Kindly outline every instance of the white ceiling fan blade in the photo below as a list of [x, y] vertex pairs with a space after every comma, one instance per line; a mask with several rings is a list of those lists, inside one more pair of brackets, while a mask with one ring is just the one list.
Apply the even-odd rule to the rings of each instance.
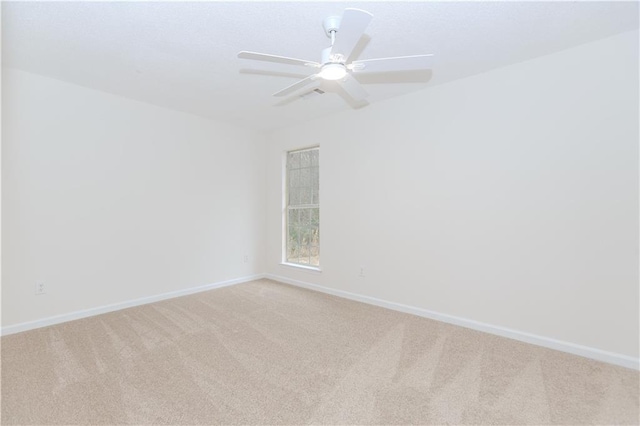
[[360, 100], [356, 101], [348, 94], [339, 81], [324, 82], [327, 90], [338, 95], [350, 106], [354, 109], [359, 109], [370, 104], [365, 100]]
[[363, 35], [366, 28], [370, 22], [373, 16], [372, 14], [363, 10], [352, 8], [346, 8], [342, 17], [339, 28], [336, 34], [335, 40], [330, 53], [330, 58], [334, 58], [336, 54], [342, 57], [334, 60], [342, 61], [346, 61], [351, 54], [356, 45]]
[[311, 87], [296, 93], [295, 94], [277, 102], [273, 106], [284, 106], [301, 99], [306, 100], [310, 98], [314, 97], [314, 95], [320, 95], [326, 93], [322, 89], [322, 85], [315, 85]]
[[297, 65], [313, 67], [320, 67], [320, 64], [316, 62], [299, 59], [273, 55], [254, 52], [246, 51], [242, 51], [237, 54], [238, 58], [280, 63], [293, 65]]
[[273, 94], [273, 95], [278, 97], [287, 95], [296, 91], [310, 84], [319, 79], [316, 73], [312, 75], [293, 84]]
[[337, 82], [340, 86], [354, 101], [359, 102], [363, 101], [368, 95], [368, 94], [356, 79], [349, 74], [342, 80]]
[[428, 55], [419, 55], [396, 57], [372, 59], [371, 60], [353, 61], [349, 66], [354, 73], [365, 73], [388, 72], [426, 70], [431, 69], [434, 62], [434, 57], [433, 53]]

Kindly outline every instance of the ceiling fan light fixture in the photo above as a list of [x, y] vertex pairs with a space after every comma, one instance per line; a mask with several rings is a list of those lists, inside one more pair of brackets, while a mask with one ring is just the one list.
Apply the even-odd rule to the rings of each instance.
[[321, 78], [325, 80], [329, 80], [333, 81], [343, 79], [347, 75], [347, 71], [346, 67], [342, 64], [336, 63], [331, 63], [323, 66], [321, 70], [318, 74]]

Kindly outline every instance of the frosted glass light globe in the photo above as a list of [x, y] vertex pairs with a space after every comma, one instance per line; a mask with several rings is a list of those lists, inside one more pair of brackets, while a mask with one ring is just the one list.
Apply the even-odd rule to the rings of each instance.
[[341, 64], [337, 63], [330, 64], [324, 65], [319, 73], [320, 77], [325, 80], [339, 80], [343, 78], [347, 75], [347, 70], [345, 66]]

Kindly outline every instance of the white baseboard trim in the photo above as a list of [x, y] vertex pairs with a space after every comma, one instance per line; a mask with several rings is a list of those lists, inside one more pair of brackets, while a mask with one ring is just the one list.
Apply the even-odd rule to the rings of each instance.
[[21, 323], [0, 328], [0, 335], [4, 336], [38, 328], [102, 314], [127, 308], [151, 303], [205, 291], [237, 284], [264, 278], [264, 274], [253, 275], [237, 278], [185, 289], [168, 292], [160, 294], [88, 309], [73, 312], [49, 317], [38, 320]]
[[640, 359], [624, 355], [520, 331], [441, 313], [420, 308], [326, 287], [273, 274], [256, 274], [238, 278], [136, 299], [45, 318], [38, 320], [2, 327], [0, 333], [3, 336], [52, 325], [155, 302], [246, 282], [264, 278], [356, 301], [427, 318], [520, 341], [592, 359], [640, 371]]
[[264, 278], [340, 297], [393, 310], [411, 314], [451, 324], [516, 340], [604, 362], [636, 370], [640, 370], [640, 359], [624, 355], [546, 337], [480, 322], [411, 306], [330, 288], [296, 280], [273, 274], [265, 274]]

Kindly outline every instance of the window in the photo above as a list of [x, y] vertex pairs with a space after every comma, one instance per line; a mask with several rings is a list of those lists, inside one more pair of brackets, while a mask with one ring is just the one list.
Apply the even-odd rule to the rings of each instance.
[[315, 267], [319, 267], [320, 263], [319, 240], [320, 217], [319, 206], [319, 147], [288, 152], [286, 159], [286, 205], [285, 212], [286, 244], [284, 258], [286, 263]]

